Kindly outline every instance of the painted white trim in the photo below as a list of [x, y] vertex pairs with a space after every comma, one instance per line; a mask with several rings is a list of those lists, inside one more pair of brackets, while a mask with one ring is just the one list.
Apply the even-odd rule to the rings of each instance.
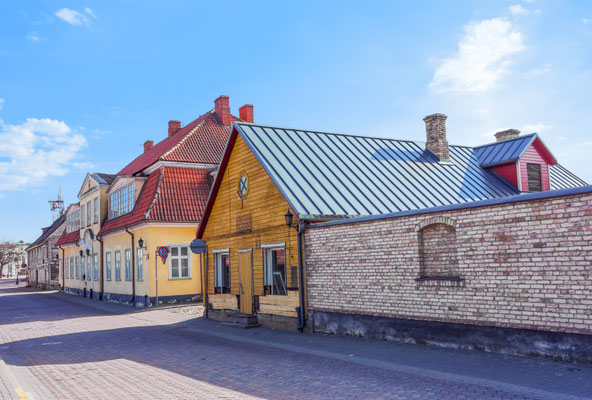
[[522, 188], [522, 183], [520, 169], [520, 158], [516, 163], [517, 173], [517, 177], [518, 189], [521, 193], [523, 191]]
[[101, 236], [103, 239], [124, 233], [126, 233], [125, 228], [128, 227], [128, 230], [131, 232], [135, 231], [149, 227], [195, 227], [197, 231], [197, 229], [199, 224], [197, 222], [177, 223], [171, 223], [159, 222], [155, 223], [149, 222], [142, 222], [144, 223], [135, 224], [132, 226], [126, 226], [119, 228], [115, 231], [109, 232]]
[[164, 161], [160, 160], [155, 163], [142, 170], [142, 173], [148, 175], [162, 167], [175, 167], [195, 169], [204, 169], [208, 170], [215, 169], [219, 166], [217, 164], [197, 163], [188, 162], [170, 161]]
[[285, 248], [285, 243], [283, 242], [277, 242], [279, 243], [262, 244], [261, 247], [262, 249], [273, 248]]
[[252, 252], [252, 249], [242, 249], [237, 251], [239, 252], [237, 253], [243, 253]]
[[215, 254], [220, 253], [229, 253], [229, 249], [227, 248], [225, 249], [219, 249], [213, 250], [211, 251]]
[[[190, 248], [188, 244], [168, 244], [167, 246], [169, 250], [168, 260], [169, 274], [168, 279], [173, 280], [192, 279], [192, 267], [191, 263], [192, 253]], [[179, 260], [179, 266], [178, 264], [179, 271], [179, 275], [181, 275], [182, 267], [180, 262], [183, 257], [180, 252], [181, 247], [187, 247], [188, 271], [189, 276], [185, 277], [181, 276], [177, 277], [172, 277], [172, 259], [173, 259], [171, 247], [179, 247], [179, 255], [175, 258]]]

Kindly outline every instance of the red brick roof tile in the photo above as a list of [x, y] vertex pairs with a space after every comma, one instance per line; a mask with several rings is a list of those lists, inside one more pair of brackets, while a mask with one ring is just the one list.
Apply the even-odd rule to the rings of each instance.
[[[231, 125], [226, 126], [221, 124], [214, 111], [210, 110], [206, 113], [184, 127], [172, 136], [166, 138], [139, 156], [120, 171], [117, 175], [132, 175], [139, 172], [160, 160], [214, 164], [218, 164], [222, 155], [228, 137], [232, 129]], [[239, 121], [237, 117], [231, 116], [231, 121]]]
[[58, 240], [56, 241], [55, 246], [70, 244], [76, 243], [80, 236], [80, 232], [77, 230], [67, 234], [65, 229], [62, 234]]

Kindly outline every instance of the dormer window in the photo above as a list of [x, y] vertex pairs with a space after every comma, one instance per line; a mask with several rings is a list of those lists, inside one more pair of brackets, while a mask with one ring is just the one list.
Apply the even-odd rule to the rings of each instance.
[[115, 218], [122, 215], [126, 214], [132, 211], [134, 204], [134, 183], [131, 183], [114, 192], [110, 194], [109, 198], [110, 208], [110, 218]]
[[541, 167], [541, 164], [527, 163], [527, 169], [528, 191], [533, 192], [538, 192], [542, 191]]

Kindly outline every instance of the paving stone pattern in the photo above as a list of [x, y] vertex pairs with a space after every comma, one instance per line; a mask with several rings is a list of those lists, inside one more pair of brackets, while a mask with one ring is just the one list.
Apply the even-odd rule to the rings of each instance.
[[[244, 331], [223, 327], [214, 322], [196, 318], [196, 311], [177, 307], [153, 310], [135, 310], [123, 306], [84, 299], [59, 293], [35, 292], [0, 280], [0, 356], [14, 373], [19, 385], [35, 399], [88, 399], [111, 398], [174, 399], [256, 399], [260, 398], [279, 399], [500, 399], [575, 398], [502, 383], [497, 387], [469, 377], [465, 379], [447, 379], [445, 374], [422, 374], [423, 369], [406, 369], [386, 360], [365, 362], [340, 350], [333, 352], [332, 346], [340, 343], [353, 351], [356, 347], [394, 345], [388, 343], [356, 342], [349, 338], [327, 338], [316, 335], [305, 335], [260, 329]], [[0, 399], [5, 399], [3, 385], [14, 385], [4, 376], [0, 376]], [[585, 371], [592, 378], [592, 369], [584, 366]], [[557, 363], [559, 371], [565, 371], [565, 365]], [[372, 355], [371, 347], [366, 347], [365, 354]], [[434, 355], [443, 354], [439, 348]]]

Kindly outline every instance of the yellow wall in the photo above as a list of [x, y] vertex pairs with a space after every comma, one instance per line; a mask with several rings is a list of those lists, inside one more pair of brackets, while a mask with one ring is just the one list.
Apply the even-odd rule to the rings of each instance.
[[[79, 247], [75, 244], [71, 244], [66, 246], [61, 246], [63, 250], [64, 257], [62, 259], [62, 250], [59, 251], [60, 261], [60, 285], [63, 285], [63, 274], [64, 258], [73, 257], [74, 261], [78, 259], [79, 266], [79, 270], [78, 279], [76, 279], [76, 274], [74, 274], [74, 278], [71, 278], [69, 272], [65, 280], [65, 288], [84, 289], [84, 282], [81, 278]], [[87, 283], [87, 289], [90, 289], [90, 287]], [[74, 273], [76, 270], [74, 267]]]
[[[286, 277], [288, 286], [294, 289], [298, 288], [298, 279], [291, 279], [291, 267], [298, 267], [297, 238], [296, 230], [286, 227], [284, 216], [290, 207], [273, 182], [257, 160], [240, 135], [238, 135], [204, 232], [203, 238], [208, 246], [208, 301], [214, 309], [227, 309], [236, 307], [236, 297], [239, 293], [238, 250], [252, 249], [253, 259], [253, 268], [254, 294], [259, 297], [259, 313], [289, 316], [296, 316], [295, 307], [299, 306], [298, 290], [290, 290], [287, 295], [264, 296], [263, 281], [263, 256], [262, 245], [274, 243], [284, 243], [286, 248]], [[231, 294], [214, 294], [214, 250], [227, 248], [230, 252], [231, 284]], [[244, 175], [248, 178], [248, 191], [244, 201], [237, 195], [239, 178]], [[251, 225], [250, 231], [246, 232], [249, 220]], [[298, 222], [294, 216], [294, 223]]]
[[[129, 228], [134, 235], [134, 248], [138, 248], [138, 241], [141, 237], [144, 242], [143, 273], [144, 279], [136, 282], [136, 296], [142, 296], [147, 295], [151, 297], [156, 296], [155, 273], [155, 252], [157, 247], [175, 245], [188, 245], [195, 237], [196, 226], [152, 226], [148, 225], [141, 228]], [[103, 257], [107, 251], [111, 251], [111, 266], [112, 274], [111, 281], [105, 280], [105, 293], [132, 294], [132, 281], [125, 281], [125, 249], [132, 248], [131, 235], [124, 230], [119, 233], [107, 235], [103, 240], [104, 246]], [[158, 276], [158, 297], [197, 294], [201, 294], [201, 267], [199, 255], [191, 253], [191, 279], [169, 279], [169, 257], [164, 265], [159, 257], [157, 260]], [[121, 281], [115, 281], [115, 250], [121, 251]], [[102, 268], [106, 268], [105, 262]]]

